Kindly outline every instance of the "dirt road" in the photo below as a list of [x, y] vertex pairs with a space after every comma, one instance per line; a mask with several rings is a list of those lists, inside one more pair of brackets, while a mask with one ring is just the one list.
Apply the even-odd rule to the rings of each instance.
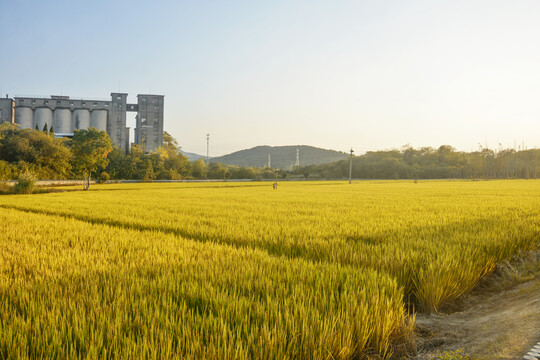
[[[419, 350], [418, 359], [460, 359], [459, 355], [473, 359], [521, 359], [540, 339], [540, 274], [538, 263], [539, 253], [536, 253], [536, 263], [532, 272], [529, 263], [529, 271], [524, 277], [516, 271], [515, 276], [520, 278], [516, 286], [516, 282], [499, 287], [493, 285], [498, 279], [490, 280], [492, 284], [473, 293], [462, 306], [461, 310], [448, 315], [431, 315], [419, 314], [416, 321], [418, 331], [417, 345]], [[455, 356], [442, 356], [445, 351]]]

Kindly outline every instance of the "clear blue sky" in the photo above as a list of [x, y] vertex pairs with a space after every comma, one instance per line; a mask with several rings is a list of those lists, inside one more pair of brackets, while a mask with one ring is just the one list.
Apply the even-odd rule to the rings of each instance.
[[12, 95], [48, 95], [61, 93], [75, 97], [108, 98], [111, 91], [129, 92], [128, 101], [135, 102], [137, 93], [165, 94], [165, 129], [174, 135], [186, 151], [206, 153], [206, 133], [211, 133], [211, 155], [218, 155], [258, 145], [304, 144], [347, 151], [351, 146], [359, 153], [369, 150], [448, 144], [467, 151], [487, 142], [490, 147], [524, 144], [530, 148], [540, 146], [540, 0], [396, 1], [291, 1], [60, 1], [0, 0], [0, 92]]

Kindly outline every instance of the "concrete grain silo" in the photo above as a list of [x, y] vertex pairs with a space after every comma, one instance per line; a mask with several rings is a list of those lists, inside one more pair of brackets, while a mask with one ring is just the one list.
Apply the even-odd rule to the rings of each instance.
[[65, 109], [57, 108], [54, 112], [53, 124], [53, 128], [55, 133], [73, 133], [72, 125], [71, 112], [69, 109]]
[[36, 109], [34, 113], [34, 125], [33, 123], [34, 129], [37, 126], [40, 131], [44, 130], [45, 126], [46, 125], [47, 125], [47, 129], [50, 129], [52, 124], [53, 113], [51, 109], [42, 107]]
[[69, 137], [77, 130], [86, 130], [90, 127], [106, 132], [114, 143], [125, 153], [129, 152], [130, 142], [130, 132], [126, 124], [127, 112], [136, 112], [135, 143], [144, 147], [145, 150], [150, 151], [163, 145], [164, 96], [153, 94], [137, 94], [137, 103], [127, 103], [128, 93], [110, 92], [110, 100], [100, 99], [76, 99], [61, 95], [52, 95], [48, 97], [36, 97], [22, 96], [0, 102], [0, 121], [16, 122], [23, 129], [37, 129], [41, 131], [46, 127], [50, 130], [52, 126], [57, 137]]
[[107, 129], [107, 111], [105, 110], [93, 110], [91, 114], [90, 127], [94, 127], [100, 131], [106, 131]]
[[15, 110], [15, 123], [20, 125], [21, 130], [22, 129], [29, 129], [33, 128], [33, 111], [31, 108], [25, 107], [16, 107]]
[[82, 130], [82, 129], [87, 130], [90, 125], [90, 114], [89, 110], [83, 109], [78, 109], [73, 112], [72, 120], [73, 128], [73, 129], [77, 129]]

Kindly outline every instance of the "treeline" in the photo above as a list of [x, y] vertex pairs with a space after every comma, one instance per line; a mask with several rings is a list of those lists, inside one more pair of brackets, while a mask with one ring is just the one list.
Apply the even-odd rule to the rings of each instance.
[[[275, 179], [276, 169], [255, 167], [242, 167], [217, 163], [206, 164], [202, 159], [191, 162], [180, 151], [177, 141], [168, 133], [164, 132], [164, 145], [155, 151], [148, 153], [135, 144], [126, 155], [118, 147], [103, 153], [106, 161], [98, 161], [100, 157], [91, 164], [82, 164], [91, 157], [83, 154], [85, 138], [78, 138], [79, 146], [74, 146], [75, 139], [56, 139], [51, 133], [28, 129], [22, 130], [11, 124], [3, 123], [0, 127], [0, 180], [18, 179], [23, 174], [31, 174], [39, 179], [71, 179], [88, 176], [90, 171], [93, 179], [105, 180], [126, 179], [147, 181], [160, 180], [204, 179]], [[540, 150], [480, 148], [473, 152], [459, 152], [447, 144], [435, 149], [427, 146], [419, 149], [408, 147], [396, 150], [368, 152], [364, 155], [352, 157], [352, 178], [373, 179], [440, 179], [447, 178], [470, 179], [482, 179], [537, 178], [540, 174]], [[298, 167], [291, 171], [277, 170], [278, 178], [307, 179], [334, 179], [347, 178], [349, 174], [349, 159], [327, 164]], [[100, 135], [110, 142], [107, 135], [103, 131]]]
[[73, 154], [71, 149], [67, 145], [66, 139], [56, 139], [48, 133], [30, 129], [20, 130], [17, 126], [7, 123], [0, 123], [0, 180], [4, 180], [17, 179], [24, 174], [30, 173], [39, 178], [44, 179], [64, 179], [72, 177], [73, 173]]
[[[520, 179], [537, 178], [540, 174], [540, 149], [492, 149], [480, 147], [476, 152], [460, 152], [447, 145], [443, 145], [438, 148], [424, 147], [417, 149], [408, 146], [398, 150], [368, 152], [361, 156], [354, 156], [352, 162], [352, 177], [363, 179], [441, 179], [446, 178], [469, 179]], [[294, 171], [295, 175], [307, 178], [347, 178], [349, 174], [349, 160], [342, 160], [335, 163], [301, 167]]]
[[[177, 141], [168, 133], [164, 131], [163, 146], [153, 152], [145, 153], [142, 148], [136, 145], [126, 154], [116, 148], [108, 157], [110, 161], [108, 166], [103, 170], [113, 179], [127, 179], [148, 181], [161, 180], [204, 179], [270, 179], [276, 176], [273, 170], [268, 168], [248, 167], [242, 167], [217, 163], [207, 164], [202, 158], [191, 163], [180, 151]], [[285, 171], [280, 171], [280, 177], [286, 176]]]
[[[205, 179], [269, 179], [275, 177], [275, 170], [252, 167], [241, 167], [214, 163], [207, 165], [202, 159], [191, 163], [187, 157], [180, 153], [177, 141], [169, 134], [164, 132], [164, 145], [154, 152], [146, 153], [141, 147], [136, 145], [126, 154], [114, 146], [106, 156], [106, 161], [89, 167], [87, 163], [85, 169], [91, 168], [91, 177], [102, 181], [120, 179], [149, 181], [158, 180]], [[80, 163], [86, 157], [78, 155], [72, 139], [56, 139], [51, 132], [28, 129], [22, 129], [8, 123], [2, 123], [0, 127], [0, 180], [15, 180], [26, 174], [31, 174], [39, 179], [74, 179], [84, 177], [84, 170]], [[283, 178], [287, 175], [285, 171], [279, 170], [279, 176]], [[83, 146], [85, 140], [81, 138], [78, 143]], [[107, 136], [103, 131], [100, 136]]]

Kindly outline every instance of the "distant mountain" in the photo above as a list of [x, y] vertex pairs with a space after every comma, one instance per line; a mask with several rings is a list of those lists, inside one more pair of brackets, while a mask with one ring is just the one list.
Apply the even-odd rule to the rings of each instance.
[[201, 155], [194, 153], [187, 152], [180, 150], [181, 153], [186, 156], [189, 160], [190, 161], [195, 161], [199, 159], [206, 159], [206, 156], [202, 155]]
[[328, 163], [333, 162], [347, 158], [347, 153], [318, 148], [304, 145], [297, 145], [295, 146], [259, 146], [249, 149], [239, 151], [223, 156], [211, 158], [211, 162], [218, 162], [226, 164], [241, 166], [250, 166], [265, 167], [268, 163], [268, 159], [269, 153], [271, 158], [271, 166], [274, 168], [292, 168], [296, 163], [297, 149], [299, 150], [300, 166]]

